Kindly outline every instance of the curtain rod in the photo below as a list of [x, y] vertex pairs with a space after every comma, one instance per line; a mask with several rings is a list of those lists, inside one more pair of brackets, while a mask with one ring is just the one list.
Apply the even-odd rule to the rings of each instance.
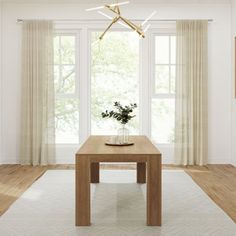
[[[60, 21], [70, 21], [87, 22], [94, 22], [94, 21], [99, 22], [110, 21], [105, 19], [104, 20], [100, 19], [96, 20], [90, 19], [85, 20], [83, 19], [49, 19], [47, 20]], [[148, 22], [175, 22], [179, 20], [207, 20], [209, 22], [213, 22], [213, 19], [157, 19], [155, 20], [151, 20]], [[16, 23], [21, 23], [25, 20], [41, 20], [39, 19], [17, 19]], [[144, 19], [131, 19], [129, 20], [136, 21], [144, 21]]]

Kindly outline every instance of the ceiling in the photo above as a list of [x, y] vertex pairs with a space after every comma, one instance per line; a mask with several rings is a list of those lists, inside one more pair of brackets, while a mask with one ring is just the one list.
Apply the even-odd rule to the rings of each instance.
[[[212, 4], [229, 3], [232, 1], [230, 0], [130, 0], [131, 3], [136, 4], [155, 4], [153, 3], [160, 4], [187, 4], [185, 3], [192, 4], [200, 3], [203, 4]], [[0, 2], [15, 3], [61, 3], [70, 3], [89, 4], [87, 3], [96, 4], [100, 4], [107, 3], [116, 2], [116, 0], [39, 0], [0, 0]], [[125, 1], [127, 0], [119, 0], [119, 2]]]

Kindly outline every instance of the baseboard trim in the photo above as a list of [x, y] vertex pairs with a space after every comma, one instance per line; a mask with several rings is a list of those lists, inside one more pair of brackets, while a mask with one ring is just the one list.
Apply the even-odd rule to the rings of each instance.
[[[211, 159], [211, 157], [208, 161], [208, 164], [231, 164], [236, 167], [236, 163], [231, 160], [231, 158], [227, 158], [224, 160], [221, 159], [223, 158], [217, 158]], [[56, 163], [54, 164], [74, 164], [74, 156], [72, 160], [72, 158], [67, 158], [57, 157], [56, 159]], [[20, 164], [19, 160], [16, 160], [16, 158], [2, 158], [0, 161], [0, 165], [5, 164]], [[168, 160], [167, 158], [163, 158], [163, 164], [173, 164], [172, 160]]]
[[224, 159], [220, 158], [209, 158], [208, 160], [208, 164], [231, 164], [231, 157], [230, 159], [229, 157]]

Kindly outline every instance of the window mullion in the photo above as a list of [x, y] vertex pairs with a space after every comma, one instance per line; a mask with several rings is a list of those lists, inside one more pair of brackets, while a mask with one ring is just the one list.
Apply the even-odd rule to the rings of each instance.
[[[56, 37], [58, 37], [58, 51], [56, 51], [58, 60], [57, 64], [54, 64], [54, 66], [58, 66], [58, 87], [60, 92], [56, 91], [55, 98], [56, 105], [55, 108], [55, 114], [60, 114], [60, 118], [55, 117], [59, 125], [56, 130], [56, 141], [58, 145], [78, 144], [79, 135], [75, 134], [75, 130], [79, 130], [78, 123], [78, 116], [79, 108], [77, 107], [78, 101], [78, 97], [76, 93], [76, 82], [75, 80], [77, 75], [77, 71], [71, 71], [75, 66], [76, 61], [72, 65], [71, 61], [74, 60], [74, 52], [77, 53], [76, 46], [74, 40], [76, 37], [75, 33], [61, 32], [60, 34], [56, 34]], [[75, 72], [75, 76], [74, 80], [69, 79], [64, 82], [66, 86], [63, 86], [64, 79], [63, 74], [67, 76], [72, 76]], [[67, 50], [71, 50], [75, 51], [71, 54], [63, 55], [63, 49]], [[73, 87], [73, 91], [66, 89]], [[67, 70], [69, 66], [69, 72]], [[65, 87], [68, 85], [70, 87]], [[65, 56], [65, 58], [62, 57]]]
[[[163, 53], [163, 56], [159, 54], [154, 56], [151, 60], [152, 67], [163, 66], [164, 69], [160, 68], [160, 76], [165, 76], [160, 78], [160, 80], [156, 79], [155, 74], [151, 77], [152, 83], [156, 84], [156, 82], [161, 83], [158, 91], [155, 90], [151, 97], [151, 108], [150, 112], [151, 116], [150, 123], [151, 121], [151, 138], [153, 139], [154, 143], [171, 145], [173, 138], [173, 129], [174, 121], [173, 123], [175, 113], [174, 112], [174, 105], [175, 95], [171, 92], [172, 85], [171, 87], [172, 78], [171, 80], [172, 72], [172, 63], [171, 59], [172, 53], [172, 46], [171, 37], [172, 33], [166, 33], [165, 34], [161, 33], [154, 33], [154, 39], [158, 40], [158, 36], [162, 37], [163, 36], [169, 36], [165, 38], [160, 38], [160, 40], [167, 40], [163, 43], [166, 43], [166, 50], [169, 51], [160, 50], [156, 53], [161, 53], [162, 51], [168, 55], [168, 63], [159, 64], [161, 63], [156, 64], [156, 59], [155, 57], [159, 55], [158, 59], [159, 58], [165, 58]], [[154, 51], [158, 50], [155, 47], [161, 44], [159, 43], [163, 41], [156, 42], [151, 44], [150, 51]], [[165, 93], [159, 93], [159, 91], [163, 91]]]

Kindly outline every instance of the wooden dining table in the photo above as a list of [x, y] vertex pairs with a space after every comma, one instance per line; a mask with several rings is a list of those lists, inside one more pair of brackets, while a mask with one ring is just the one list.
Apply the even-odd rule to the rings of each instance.
[[80, 148], [76, 154], [76, 182], [75, 186], [76, 190], [76, 226], [87, 226], [91, 225], [90, 193], [90, 183], [99, 183], [99, 162], [137, 162], [137, 183], [142, 184], [147, 183], [146, 222], [148, 226], [161, 226], [162, 206], [162, 202], [161, 198], [162, 192], [162, 179], [161, 154], [159, 151], [146, 136], [131, 136], [130, 139], [135, 144], [128, 146], [109, 146], [104, 143], [109, 139], [109, 136], [90, 136]]

